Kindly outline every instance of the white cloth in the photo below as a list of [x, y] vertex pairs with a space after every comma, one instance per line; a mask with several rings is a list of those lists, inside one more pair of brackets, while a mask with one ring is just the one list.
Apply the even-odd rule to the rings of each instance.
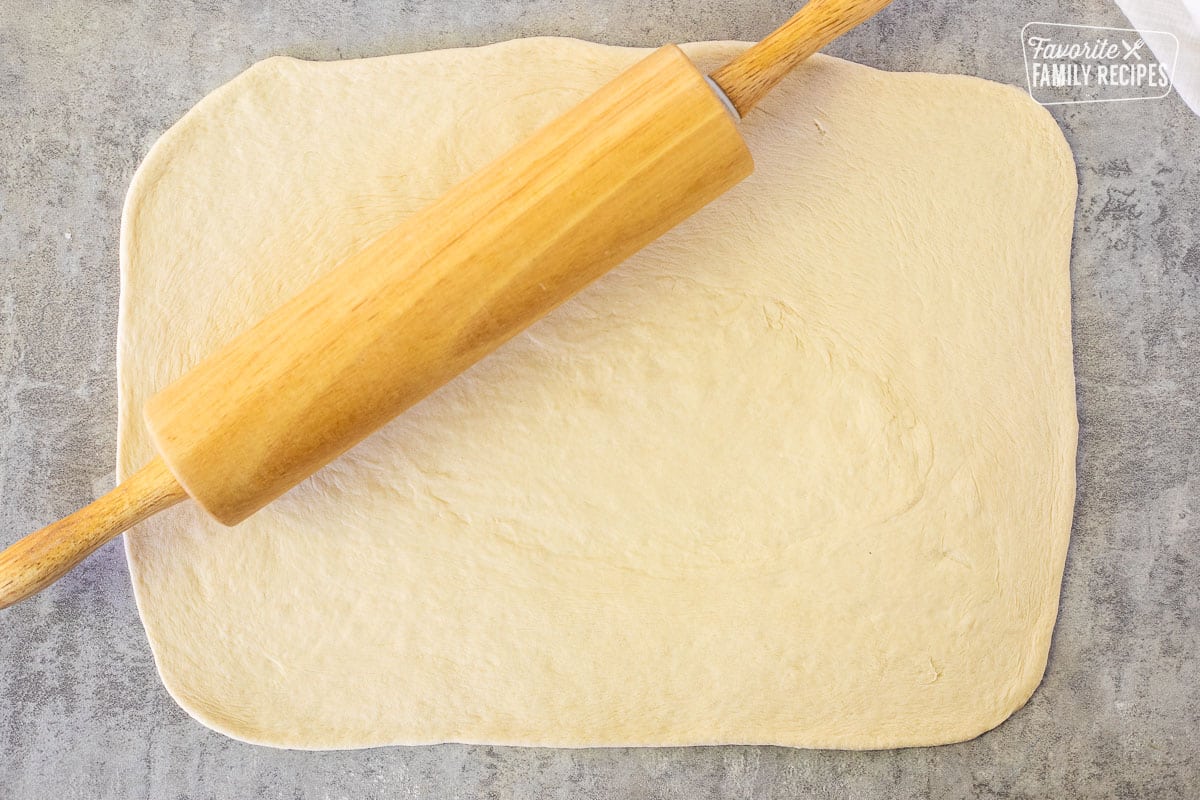
[[[1200, 115], [1200, 0], [1115, 0], [1132, 25], [1140, 32], [1161, 31], [1172, 33], [1178, 41], [1178, 53], [1171, 76], [1174, 88], [1193, 111]], [[1170, 71], [1172, 67], [1172, 53], [1163, 51], [1166, 45], [1160, 37], [1147, 37], [1146, 42], [1160, 62]]]

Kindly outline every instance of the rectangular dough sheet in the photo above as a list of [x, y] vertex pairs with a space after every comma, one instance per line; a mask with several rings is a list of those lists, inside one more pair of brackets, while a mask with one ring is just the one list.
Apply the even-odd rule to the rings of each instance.
[[[1045, 668], [1072, 516], [1076, 433], [1067, 275], [1076, 184], [1071, 154], [1053, 119], [1019, 90], [963, 76], [888, 73], [818, 55], [789, 78], [742, 123], [758, 170], [743, 184], [248, 522], [227, 530], [187, 504], [140, 525], [126, 540], [137, 601], [164, 684], [183, 708], [206, 725], [239, 739], [273, 746], [324, 749], [447, 741], [566, 746], [756, 743], [823, 748], [883, 748], [963, 741], [999, 724], [1030, 697]], [[632, 63], [646, 51], [534, 38], [485, 47], [331, 63], [269, 58], [211, 94], [160, 139], [136, 174], [124, 212], [121, 261], [119, 474], [124, 478], [153, 455], [139, 410], [150, 395], [265, 312]], [[705, 68], [721, 63], [746, 45], [710, 42], [685, 48]]]

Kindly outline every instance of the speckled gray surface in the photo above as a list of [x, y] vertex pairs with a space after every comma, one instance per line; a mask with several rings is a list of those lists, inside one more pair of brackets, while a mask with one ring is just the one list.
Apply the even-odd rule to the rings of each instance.
[[[0, 614], [0, 798], [419, 797], [766, 797], [929, 798], [1197, 797], [1200, 780], [1200, 436], [1196, 433], [1200, 373], [1200, 121], [1175, 98], [1054, 110], [1076, 154], [1081, 187], [1072, 268], [1080, 438], [1078, 500], [1058, 626], [1044, 684], [1011, 720], [973, 742], [939, 748], [860, 753], [749, 747], [593, 750], [518, 749], [454, 745], [326, 753], [277, 751], [234, 742], [195, 723], [174, 704], [159, 682], [134, 605], [121, 546], [113, 542], [49, 592]], [[616, 44], [760, 36], [794, 10], [792, 2], [709, 0], [497, 0], [370, 2], [120, 3], [0, 1], [0, 544], [76, 508], [110, 486], [115, 442], [114, 342], [118, 291], [117, 243], [120, 206], [132, 172], [155, 138], [205, 93], [268, 54], [344, 58], [491, 42], [526, 35], [566, 35]], [[1024, 82], [1018, 31], [1029, 20], [1124, 26], [1125, 20], [1107, 0], [1025, 3], [1018, 11], [1006, 0], [898, 0], [886, 14], [829, 49], [832, 53], [889, 69], [968, 73], [1016, 85]]]

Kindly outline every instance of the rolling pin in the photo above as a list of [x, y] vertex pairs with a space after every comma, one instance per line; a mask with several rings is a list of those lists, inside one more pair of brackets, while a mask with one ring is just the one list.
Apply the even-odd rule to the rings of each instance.
[[889, 0], [810, 0], [795, 17], [707, 77], [674, 44], [661, 47], [425, 209], [410, 216], [150, 398], [144, 416], [158, 456], [94, 503], [21, 539], [0, 554], [0, 609], [45, 588], [113, 536], [189, 497], [221, 523], [233, 526], [292, 487], [753, 172], [753, 161], [736, 123], [793, 67], [888, 4]]

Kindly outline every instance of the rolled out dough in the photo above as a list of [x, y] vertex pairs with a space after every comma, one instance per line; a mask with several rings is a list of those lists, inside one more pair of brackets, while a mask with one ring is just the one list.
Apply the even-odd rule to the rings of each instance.
[[[1076, 434], [1069, 315], [1068, 260], [1075, 192], [1072, 156], [1051, 117], [1018, 90], [967, 77], [885, 73], [820, 55], [792, 76], [743, 122], [759, 171], [739, 187], [250, 521], [230, 530], [183, 506], [142, 525], [126, 539], [137, 601], [165, 686], [190, 715], [232, 737], [281, 747], [330, 748], [449, 741], [571, 746], [763, 743], [822, 748], [878, 748], [956, 742], [993, 728], [1027, 700], [1045, 669], [1071, 521]], [[270, 58], [205, 98], [156, 144], [132, 182], [122, 234], [119, 474], [127, 475], [153, 455], [139, 411], [147, 397], [263, 313], [639, 58], [644, 51], [536, 38], [471, 49], [332, 63]], [[715, 66], [745, 45], [712, 42], [686, 48], [703, 67]]]

